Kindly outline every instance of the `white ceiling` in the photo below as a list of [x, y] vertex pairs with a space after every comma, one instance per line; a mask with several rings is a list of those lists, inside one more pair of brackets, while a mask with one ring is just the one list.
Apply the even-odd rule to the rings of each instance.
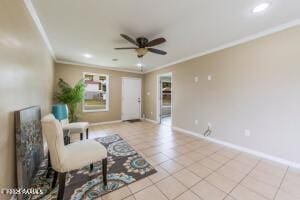
[[[148, 53], [142, 61], [146, 70], [164, 66], [194, 55], [199, 54], [229, 43], [300, 18], [300, 0], [272, 0], [271, 6], [266, 12], [254, 15], [251, 11], [256, 5], [269, 0], [32, 0], [32, 4], [45, 31], [56, 57], [60, 61], [82, 63], [106, 67], [136, 70], [138, 61], [135, 52], [131, 50], [116, 51], [113, 47], [122, 47], [133, 46], [118, 35], [123, 33], [133, 37], [145, 36], [150, 39], [154, 39], [158, 37], [165, 37], [167, 42], [156, 47], [169, 53], [165, 56]], [[81, 55], [87, 53], [94, 57], [87, 59]], [[116, 57], [119, 61], [111, 61]]]

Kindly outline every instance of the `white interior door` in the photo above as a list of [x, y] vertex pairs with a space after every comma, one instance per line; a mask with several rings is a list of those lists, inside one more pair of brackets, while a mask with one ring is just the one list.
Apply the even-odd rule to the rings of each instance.
[[141, 79], [137, 78], [122, 78], [122, 120], [140, 119], [141, 117]]

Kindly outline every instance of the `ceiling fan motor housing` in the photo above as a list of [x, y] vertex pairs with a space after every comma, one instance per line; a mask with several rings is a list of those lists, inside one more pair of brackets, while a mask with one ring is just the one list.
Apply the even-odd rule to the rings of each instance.
[[144, 37], [140, 37], [136, 39], [137, 44], [138, 43], [140, 48], [145, 48], [148, 42], [148, 39]]

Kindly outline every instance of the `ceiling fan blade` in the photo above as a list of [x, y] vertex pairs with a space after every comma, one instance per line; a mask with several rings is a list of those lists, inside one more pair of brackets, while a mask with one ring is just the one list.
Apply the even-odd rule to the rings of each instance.
[[154, 53], [162, 55], [166, 55], [167, 53], [167, 52], [157, 49], [151, 48], [147, 48], [148, 51]]
[[133, 49], [137, 49], [137, 47], [123, 47], [121, 48], [113, 48], [116, 50], [120, 50]]
[[138, 46], [138, 44], [135, 40], [128, 36], [124, 34], [120, 34], [121, 38], [122, 37], [131, 43], [137, 46]]
[[155, 46], [163, 43], [167, 41], [166, 40], [165, 38], [159, 38], [155, 39], [147, 43], [146, 46], [149, 47]]

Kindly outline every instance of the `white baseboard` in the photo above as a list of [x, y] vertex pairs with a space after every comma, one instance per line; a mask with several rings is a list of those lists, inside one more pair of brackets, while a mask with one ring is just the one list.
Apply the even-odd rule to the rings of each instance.
[[291, 166], [289, 167], [299, 168], [300, 170], [300, 163], [298, 163], [284, 159], [261, 152], [244, 147], [227, 142], [210, 137], [205, 137], [199, 133], [194, 132], [177, 127], [173, 126], [172, 125], [172, 129], [180, 132], [198, 137], [212, 142], [226, 146], [230, 148], [231, 148], [247, 153], [263, 158], [276, 162], [286, 165]]
[[90, 123], [90, 126], [94, 126], [101, 125], [110, 124], [119, 123], [123, 121], [121, 120], [116, 120], [114, 121], [108, 121], [102, 122]]
[[146, 118], [143, 118], [147, 121], [155, 124], [158, 124], [160, 122]]

